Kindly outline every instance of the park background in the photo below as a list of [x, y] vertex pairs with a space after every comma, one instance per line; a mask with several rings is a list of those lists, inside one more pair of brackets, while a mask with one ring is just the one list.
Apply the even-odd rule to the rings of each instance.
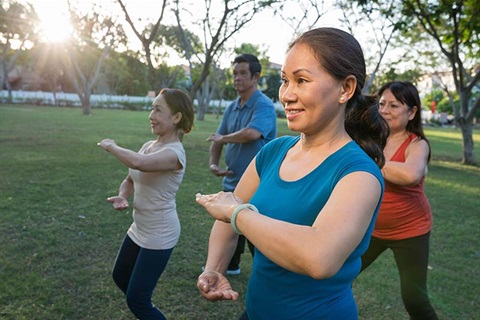
[[[95, 145], [101, 139], [111, 137], [124, 147], [138, 149], [144, 141], [151, 138], [146, 111], [152, 98], [164, 87], [177, 87], [186, 91], [196, 103], [196, 129], [184, 137], [188, 163], [186, 177], [177, 197], [182, 228], [181, 239], [154, 295], [154, 302], [164, 309], [169, 319], [235, 319], [241, 311], [251, 260], [246, 254], [240, 276], [231, 278], [241, 296], [240, 301], [213, 303], [202, 300], [195, 287], [196, 279], [204, 262], [209, 231], [213, 221], [194, 201], [195, 192], [216, 192], [221, 189], [221, 181], [209, 173], [207, 136], [216, 130], [224, 106], [235, 97], [230, 68], [232, 57], [241, 51], [260, 56], [263, 67], [260, 89], [277, 103], [281, 61], [286, 44], [298, 33], [316, 26], [335, 26], [352, 33], [359, 39], [366, 55], [368, 78], [364, 92], [373, 94], [381, 83], [391, 80], [407, 80], [416, 84], [422, 95], [422, 112], [431, 117], [425, 123], [426, 134], [432, 145], [432, 158], [425, 187], [434, 212], [428, 291], [441, 319], [476, 319], [480, 302], [477, 268], [480, 257], [479, 239], [480, 181], [478, 143], [480, 61], [479, 48], [480, 3], [476, 1], [427, 1], [394, 0], [390, 1], [233, 1], [229, 0], [179, 1], [116, 0], [88, 1], [45, 0], [39, 1], [5, 0], [0, 3], [0, 81], [2, 90], [0, 94], [0, 242], [0, 319], [132, 319], [121, 294], [111, 281], [110, 272], [120, 242], [131, 221], [131, 212], [115, 213], [104, 200], [116, 191], [127, 170]], [[355, 282], [354, 288], [361, 319], [407, 319], [399, 294], [398, 275], [391, 255], [386, 254]], [[279, 109], [279, 135], [291, 134]]]
[[[475, 164], [473, 130], [480, 112], [480, 28], [480, 1], [427, 1], [405, 0], [371, 1], [355, 0], [205, 0], [201, 1], [185, 0], [108, 0], [100, 1], [84, 0], [3, 0], [0, 7], [0, 42], [2, 49], [0, 60], [0, 89], [8, 91], [5, 97], [2, 92], [1, 102], [14, 102], [13, 90], [52, 92], [52, 105], [63, 105], [67, 103], [56, 95], [75, 93], [85, 115], [91, 114], [92, 95], [104, 94], [111, 96], [155, 96], [163, 87], [176, 87], [185, 90], [196, 103], [196, 119], [202, 121], [214, 101], [232, 100], [235, 96], [230, 68], [233, 56], [241, 52], [257, 54], [263, 66], [260, 84], [262, 91], [274, 101], [278, 102], [278, 88], [281, 82], [280, 70], [284, 52], [289, 42], [302, 32], [314, 27], [325, 26], [337, 27], [351, 33], [360, 41], [366, 58], [368, 78], [363, 88], [364, 93], [373, 95], [381, 84], [391, 80], [405, 80], [413, 82], [418, 88], [423, 99], [423, 111], [430, 111], [435, 122], [442, 124], [454, 124], [462, 132], [463, 164]], [[125, 102], [123, 106], [130, 109], [139, 108], [138, 105]]]

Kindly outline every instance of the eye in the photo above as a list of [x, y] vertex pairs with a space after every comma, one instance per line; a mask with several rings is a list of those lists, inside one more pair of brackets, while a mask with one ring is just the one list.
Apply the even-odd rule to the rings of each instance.
[[281, 80], [284, 85], [287, 84], [288, 84], [288, 79], [283, 77], [282, 76]]
[[298, 78], [297, 83], [300, 84], [307, 82], [307, 80], [303, 78]]

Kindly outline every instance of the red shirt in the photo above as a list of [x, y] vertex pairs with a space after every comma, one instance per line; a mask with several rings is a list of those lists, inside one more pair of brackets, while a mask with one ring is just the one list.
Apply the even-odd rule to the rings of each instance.
[[[424, 175], [419, 184], [412, 186], [402, 186], [394, 184], [385, 180], [385, 190], [381, 206], [376, 221], [375, 227], [372, 235], [377, 238], [392, 240], [399, 240], [422, 235], [430, 231], [433, 220], [430, 205], [424, 191]], [[409, 144], [418, 137], [412, 133], [399, 148], [389, 161], [405, 162], [405, 151]]]

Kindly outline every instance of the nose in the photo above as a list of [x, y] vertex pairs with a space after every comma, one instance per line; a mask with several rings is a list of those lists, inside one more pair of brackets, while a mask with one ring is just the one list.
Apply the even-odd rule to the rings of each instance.
[[279, 98], [280, 102], [285, 106], [283, 107], [287, 107], [287, 104], [295, 100], [295, 94], [294, 94], [292, 89], [288, 86], [286, 87], [284, 86], [280, 86], [279, 91]]
[[380, 104], [379, 109], [380, 114], [386, 114], [388, 112], [388, 108], [387, 105], [381, 105]]

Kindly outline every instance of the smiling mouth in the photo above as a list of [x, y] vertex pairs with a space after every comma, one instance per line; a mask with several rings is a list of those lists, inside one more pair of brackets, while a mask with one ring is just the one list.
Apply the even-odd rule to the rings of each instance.
[[297, 114], [303, 111], [304, 110], [286, 110], [286, 113], [289, 114]]

